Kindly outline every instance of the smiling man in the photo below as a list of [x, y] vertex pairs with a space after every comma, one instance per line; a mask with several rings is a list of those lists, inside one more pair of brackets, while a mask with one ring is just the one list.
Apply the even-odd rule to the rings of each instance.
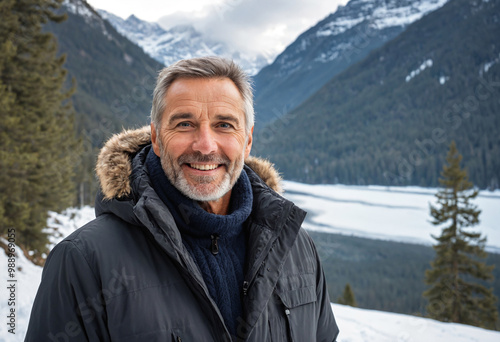
[[216, 57], [182, 60], [160, 72], [154, 92], [150, 127], [122, 133], [111, 138], [100, 152], [96, 169], [101, 191], [96, 200], [96, 219], [73, 233], [54, 248], [46, 262], [40, 287], [33, 307], [26, 341], [317, 341], [335, 341], [338, 331], [331, 308], [324, 276], [312, 241], [301, 227], [306, 213], [279, 195], [279, 176], [270, 163], [250, 156], [254, 120], [251, 88], [247, 77], [235, 63]]
[[170, 87], [165, 97], [166, 108], [159, 120], [153, 116], [152, 131], [152, 141], [155, 154], [161, 158], [163, 169], [170, 182], [187, 197], [199, 201], [204, 210], [212, 213], [226, 215], [232, 188], [241, 174], [245, 158], [249, 156], [252, 140], [252, 127], [246, 130], [243, 100], [236, 85], [228, 78], [202, 78], [184, 79], [176, 79]]

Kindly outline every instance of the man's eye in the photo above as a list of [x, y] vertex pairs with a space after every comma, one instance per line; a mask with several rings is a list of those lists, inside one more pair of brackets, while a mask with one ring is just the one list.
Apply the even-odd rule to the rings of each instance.
[[232, 128], [233, 126], [231, 124], [227, 123], [221, 123], [220, 122], [219, 127], [224, 128]]
[[191, 127], [191, 124], [188, 122], [182, 122], [180, 123], [176, 126], [184, 128], [187, 127]]

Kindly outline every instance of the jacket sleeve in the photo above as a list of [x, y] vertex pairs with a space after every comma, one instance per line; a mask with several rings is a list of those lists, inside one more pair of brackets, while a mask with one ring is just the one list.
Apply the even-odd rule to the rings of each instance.
[[339, 333], [339, 329], [336, 323], [332, 309], [328, 292], [326, 279], [318, 256], [316, 252], [318, 274], [317, 289], [317, 299], [319, 314], [318, 312], [317, 333], [317, 341], [328, 342], [336, 341], [337, 337]]
[[105, 307], [103, 297], [103, 292], [95, 275], [82, 253], [72, 241], [63, 241], [54, 248], [49, 255], [42, 274], [42, 279], [33, 306], [26, 336], [25, 342], [38, 341], [110, 341], [106, 326]]

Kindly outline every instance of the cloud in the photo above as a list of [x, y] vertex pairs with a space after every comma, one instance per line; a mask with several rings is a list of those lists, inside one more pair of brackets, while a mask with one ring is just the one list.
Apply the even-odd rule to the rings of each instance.
[[326, 1], [322, 0], [313, 0], [307, 1], [299, 0], [225, 0], [218, 3], [199, 8], [196, 12], [179, 12], [162, 17], [158, 21], [161, 25], [167, 28], [180, 24], [191, 24], [208, 38], [218, 41], [223, 41], [231, 47], [244, 53], [262, 53], [266, 55], [276, 55], [297, 38], [299, 34], [311, 27], [331, 13], [335, 11], [338, 4], [345, 4], [345, 0]]

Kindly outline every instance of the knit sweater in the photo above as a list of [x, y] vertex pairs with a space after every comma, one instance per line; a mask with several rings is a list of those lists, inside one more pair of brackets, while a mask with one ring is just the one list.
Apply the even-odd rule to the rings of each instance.
[[253, 196], [250, 182], [244, 169], [232, 190], [228, 215], [219, 215], [208, 213], [199, 206], [197, 202], [186, 197], [170, 183], [162, 168], [160, 159], [151, 149], [147, 157], [146, 164], [153, 187], [172, 214], [179, 229], [185, 246], [199, 267], [210, 294], [218, 307], [230, 332], [235, 335], [238, 317], [242, 318], [241, 290], [244, 278], [244, 269], [246, 250], [246, 239], [243, 224], [250, 214], [252, 209]]

